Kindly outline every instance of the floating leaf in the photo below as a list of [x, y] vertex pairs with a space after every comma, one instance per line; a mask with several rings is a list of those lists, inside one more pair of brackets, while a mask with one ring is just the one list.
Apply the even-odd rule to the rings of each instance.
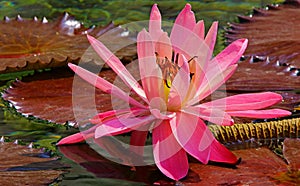
[[[84, 53], [90, 45], [86, 37], [87, 33], [96, 37], [101, 35], [111, 29], [115, 27], [112, 23], [104, 27], [98, 27], [86, 28], [78, 21], [68, 14], [66, 13], [55, 21], [50, 23], [46, 18], [39, 20], [36, 17], [30, 20], [28, 19], [24, 19], [18, 16], [14, 20], [7, 17], [2, 21], [0, 21], [0, 73], [23, 70], [45, 68], [63, 66], [69, 62], [78, 63]], [[94, 56], [88, 56], [91, 58], [85, 60], [93, 60]]]
[[240, 38], [249, 38], [249, 44], [244, 55], [248, 59], [240, 63], [237, 71], [227, 83], [227, 90], [255, 91], [276, 90], [290, 90], [299, 89], [300, 85], [300, 80], [297, 76], [299, 72], [298, 68], [300, 57], [299, 53], [300, 49], [300, 34], [299, 23], [296, 22], [300, 20], [300, 3], [297, 1], [287, 1], [283, 4], [277, 6], [271, 5], [264, 9], [254, 9], [252, 16], [239, 16], [240, 23], [232, 23], [226, 35], [227, 41], [230, 42]]
[[[264, 91], [289, 91], [297, 89], [300, 89], [300, 76], [294, 76], [291, 71], [287, 71], [286, 66], [277, 65], [277, 62], [273, 60], [269, 61], [265, 57], [263, 60], [256, 62], [251, 62], [252, 59], [250, 59], [240, 62], [237, 69], [233, 75], [226, 83], [226, 90], [231, 91], [241, 91], [245, 92]], [[300, 101], [298, 96], [298, 100]]]
[[279, 183], [279, 181], [275, 179], [276, 174], [287, 171], [286, 165], [282, 159], [276, 156], [273, 152], [266, 148], [260, 148], [256, 149], [252, 149], [232, 151], [235, 155], [242, 158], [241, 163], [234, 168], [226, 168], [218, 166], [210, 165], [201, 165], [197, 163], [191, 163], [190, 168], [195, 172], [200, 175], [201, 181], [197, 184], [208, 185], [275, 185]]
[[[276, 156], [273, 152], [266, 148], [261, 148], [242, 150], [237, 150], [233, 151], [234, 154], [242, 159], [241, 163], [235, 167], [228, 167], [218, 164], [211, 163], [208, 165], [204, 165], [191, 158], [190, 169], [187, 177], [176, 183], [163, 175], [153, 166], [136, 167], [134, 171], [129, 167], [114, 163], [104, 158], [91, 149], [85, 144], [80, 145], [62, 146], [59, 147], [60, 152], [64, 154], [68, 158], [82, 166], [88, 171], [93, 173], [100, 178], [108, 178], [118, 180], [116, 183], [129, 180], [146, 184], [165, 185], [173, 185], [177, 184], [192, 185], [269, 185], [285, 184], [296, 185], [298, 179], [286, 180], [284, 177], [279, 179], [278, 175], [286, 173], [288, 169], [286, 164], [280, 157]], [[296, 156], [300, 156], [299, 152]]]
[[[300, 5], [299, 1], [287, 1], [280, 5], [270, 5], [263, 9], [254, 9], [252, 15], [248, 16], [238, 16], [240, 23], [231, 23], [229, 28], [225, 36], [229, 43], [240, 38], [248, 38], [249, 42], [248, 46], [244, 54], [245, 60], [239, 63], [237, 70], [230, 79], [226, 82], [226, 90], [234, 92], [242, 92], [280, 91], [286, 102], [284, 107], [292, 109], [300, 103], [300, 96], [293, 91], [300, 89], [300, 67], [299, 61], [300, 59], [300, 36], [299, 25]], [[289, 92], [282, 92], [284, 91], [291, 91]]]
[[[3, 94], [3, 98], [11, 102], [17, 110], [19, 112], [28, 116], [33, 116], [45, 120], [61, 124], [67, 123], [71, 125], [77, 124], [76, 119], [84, 123], [94, 116], [94, 110], [93, 105], [88, 104], [90, 99], [95, 99], [98, 111], [101, 112], [106, 111], [111, 109], [111, 96], [100, 91], [92, 86], [89, 86], [85, 81], [78, 79], [76, 88], [81, 89], [79, 88], [85, 87], [84, 91], [80, 91], [84, 94], [76, 100], [78, 100], [77, 104], [80, 104], [80, 111], [76, 112], [81, 114], [75, 117], [73, 112], [72, 97], [73, 96], [72, 90], [72, 86], [74, 78], [74, 74], [69, 69], [63, 68], [59, 68], [48, 72], [44, 72], [30, 78], [26, 78], [22, 81], [15, 81], [10, 88]], [[105, 76], [105, 79], [112, 82], [116, 76], [112, 70], [103, 70], [100, 74], [100, 76]], [[95, 98], [91, 98], [90, 95], [94, 93], [96, 90]]]
[[6, 142], [0, 142], [0, 151], [1, 155], [0, 159], [1, 163], [0, 168], [0, 185], [43, 185], [48, 184], [54, 181], [65, 171], [57, 170], [66, 167], [57, 161], [57, 157], [50, 158], [46, 153], [41, 150]]
[[249, 45], [245, 53], [246, 56], [269, 56], [271, 60], [278, 60], [279, 64], [290, 68], [294, 68], [293, 70], [296, 75], [299, 72], [297, 68], [299, 68], [300, 52], [300, 26], [299, 22], [300, 18], [300, 5], [299, 1], [288, 1], [281, 5], [271, 5], [264, 9], [254, 9], [253, 15], [248, 17], [244, 16], [239, 16], [240, 23], [237, 24], [233, 23], [230, 27], [226, 36], [229, 42], [239, 38], [249, 38]]
[[[288, 138], [284, 140], [283, 150], [283, 154], [289, 165], [290, 169], [293, 173], [293, 171], [299, 172], [300, 170], [300, 139], [292, 139]], [[299, 132], [300, 134], [300, 131]]]

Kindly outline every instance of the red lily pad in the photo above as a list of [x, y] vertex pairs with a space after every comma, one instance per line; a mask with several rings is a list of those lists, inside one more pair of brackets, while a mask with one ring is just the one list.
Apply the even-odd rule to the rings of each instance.
[[[208, 165], [204, 165], [191, 158], [190, 169], [187, 177], [177, 182], [177, 184], [192, 185], [279, 185], [277, 184], [293, 185], [297, 184], [297, 179], [287, 180], [283, 178], [279, 179], [278, 175], [284, 174], [288, 171], [287, 164], [270, 150], [266, 148], [256, 148], [254, 149], [238, 150], [232, 151], [235, 155], [242, 158], [241, 163], [235, 167], [227, 167], [223, 165], [211, 163]], [[104, 178], [108, 178], [120, 180], [127, 180], [149, 184], [162, 185], [175, 185], [176, 182], [165, 177], [156, 167], [152, 166], [135, 167], [135, 169], [122, 165], [114, 163], [104, 158], [91, 149], [85, 144], [80, 145], [60, 146], [59, 149], [65, 156], [83, 167], [88, 171], [94, 173], [97, 177]], [[296, 156], [300, 156], [298, 152]]]
[[300, 1], [290, 0], [292, 1], [286, 1], [280, 5], [270, 5], [263, 9], [254, 9], [252, 15], [248, 16], [238, 16], [239, 20], [239, 23], [231, 23], [230, 26], [225, 35], [229, 43], [241, 38], [249, 38], [249, 43], [244, 55], [245, 60], [240, 62], [236, 72], [233, 75], [226, 83], [226, 90], [230, 91], [234, 93], [239, 92], [280, 91], [286, 102], [282, 104], [284, 109], [284, 107], [292, 109], [300, 103], [300, 95], [293, 91], [300, 89], [300, 66], [299, 62], [300, 58], [300, 36], [299, 22], [300, 18]]
[[24, 146], [18, 145], [13, 143], [1, 142], [0, 145], [0, 149], [1, 155], [0, 159], [1, 163], [0, 168], [0, 185], [45, 185], [50, 183], [56, 180], [64, 171], [57, 169], [65, 167], [65, 166], [59, 163], [56, 157], [45, 157], [44, 152], [38, 149], [31, 148]]
[[283, 150], [283, 154], [289, 165], [291, 171], [300, 171], [300, 139], [292, 139], [288, 138], [284, 140]]
[[244, 55], [247, 60], [240, 63], [237, 71], [227, 83], [227, 90], [244, 91], [286, 90], [290, 90], [299, 89], [300, 83], [299, 75], [300, 45], [300, 31], [299, 26], [300, 5], [299, 1], [286, 1], [284, 4], [275, 6], [271, 5], [264, 9], [254, 9], [253, 15], [247, 17], [245, 16], [239, 16], [240, 23], [232, 23], [226, 34], [227, 41], [230, 42], [240, 38], [249, 38], [249, 43]]
[[255, 92], [256, 91], [289, 91], [294, 90], [300, 88], [300, 76], [295, 76], [292, 71], [287, 70], [285, 66], [280, 66], [276, 61], [265, 58], [262, 60], [257, 62], [253, 62], [252, 58], [244, 61], [240, 62], [238, 67], [236, 71], [230, 79], [226, 83], [226, 90], [231, 91]]
[[[11, 86], [2, 96], [6, 100], [13, 104], [17, 111], [27, 116], [31, 116], [52, 122], [62, 124], [67, 123], [71, 125], [77, 125], [76, 120], [80, 121], [84, 123], [94, 116], [94, 109], [88, 100], [95, 99], [98, 112], [103, 112], [112, 109], [111, 102], [111, 96], [102, 92], [100, 90], [88, 85], [85, 81], [78, 79], [78, 88], [85, 87], [84, 93], [78, 100], [77, 104], [80, 104], [80, 111], [75, 113], [82, 113], [76, 116], [76, 119], [73, 112], [72, 97], [72, 86], [74, 78], [74, 74], [71, 70], [64, 68], [59, 68], [48, 72], [44, 72], [33, 77], [23, 78], [23, 81], [16, 81]], [[111, 82], [115, 79], [116, 75], [112, 70], [103, 70], [99, 75], [105, 77], [105, 79]], [[96, 91], [95, 98], [91, 98], [90, 94]]]
[[226, 168], [218, 166], [210, 165], [201, 165], [197, 163], [190, 163], [190, 169], [199, 174], [201, 179], [200, 183], [203, 185], [276, 185], [281, 183], [275, 178], [278, 173], [285, 172], [287, 171], [287, 166], [284, 161], [267, 148], [260, 148], [256, 149], [252, 149], [232, 151], [235, 155], [242, 158], [241, 163], [235, 168]]
[[15, 71], [63, 66], [69, 62], [78, 63], [83, 54], [90, 45], [86, 37], [87, 33], [96, 37], [115, 27], [112, 23], [103, 27], [98, 27], [86, 28], [78, 21], [68, 14], [66, 13], [56, 20], [51, 22], [44, 18], [39, 21], [36, 17], [32, 19], [24, 19], [19, 16], [15, 19], [7, 18], [0, 22], [0, 73]]
[[273, 60], [278, 61], [279, 65], [283, 65], [287, 68], [294, 68], [296, 74], [299, 72], [297, 68], [300, 68], [299, 62], [300, 58], [300, 23], [300, 2], [295, 0], [289, 0], [281, 5], [271, 5], [264, 9], [254, 9], [253, 15], [248, 17], [244, 16], [239, 16], [240, 23], [232, 23], [226, 35], [228, 42], [241, 38], [249, 38], [249, 45], [245, 53], [245, 56], [269, 56]]

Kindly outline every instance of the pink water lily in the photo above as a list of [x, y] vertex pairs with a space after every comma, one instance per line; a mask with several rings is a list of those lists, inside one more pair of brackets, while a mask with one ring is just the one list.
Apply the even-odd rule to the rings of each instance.
[[130, 144], [134, 146], [143, 146], [149, 131], [152, 132], [152, 140], [154, 160], [158, 168], [171, 179], [178, 180], [186, 176], [189, 169], [187, 153], [205, 164], [212, 161], [234, 164], [238, 161], [237, 157], [217, 141], [204, 122], [205, 120], [218, 125], [233, 125], [232, 116], [258, 118], [275, 118], [290, 115], [289, 111], [278, 109], [261, 110], [281, 101], [282, 97], [278, 94], [270, 92], [247, 94], [243, 94], [227, 97], [209, 102], [203, 103], [203, 99], [210, 95], [223, 84], [233, 74], [237, 67], [237, 63], [247, 46], [247, 39], [241, 39], [234, 42], [212, 59], [212, 55], [217, 33], [218, 23], [214, 22], [204, 38], [204, 21], [196, 22], [194, 14], [191, 10], [191, 6], [187, 4], [177, 17], [169, 37], [161, 28], [161, 15], [156, 4], [152, 8], [149, 25], [149, 33], [144, 29], [137, 35], [137, 46], [139, 69], [141, 84], [132, 76], [118, 58], [113, 54], [98, 40], [90, 36], [87, 37], [95, 51], [142, 100], [140, 102], [131, 97], [121, 89], [102, 78], [78, 66], [72, 64], [68, 65], [74, 72], [88, 82], [105, 92], [113, 95], [129, 103], [130, 108], [116, 110], [100, 113], [90, 120], [94, 126], [86, 131], [72, 135], [61, 140], [57, 145], [76, 143], [89, 138], [99, 138], [104, 136], [121, 134], [131, 132]]

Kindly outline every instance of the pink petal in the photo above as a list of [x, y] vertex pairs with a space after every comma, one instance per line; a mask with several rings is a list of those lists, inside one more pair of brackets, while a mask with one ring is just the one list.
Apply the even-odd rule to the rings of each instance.
[[187, 102], [189, 103], [195, 96], [202, 83], [205, 73], [203, 70], [204, 69], [206, 65], [204, 64], [200, 64], [196, 57], [196, 62], [190, 62], [190, 73], [193, 73], [193, 76], [191, 80], [190, 86], [188, 91], [188, 95], [186, 99]]
[[210, 109], [211, 108], [206, 108], [201, 105], [196, 105], [198, 106], [194, 106], [188, 107], [182, 110], [182, 112], [193, 115], [197, 117], [199, 117], [203, 119], [211, 122], [218, 125], [229, 126], [233, 125], [233, 120], [229, 114], [222, 110], [214, 108]]
[[120, 119], [120, 117], [125, 118], [137, 116], [141, 114], [146, 113], [148, 110], [137, 108], [130, 108], [126, 109], [118, 110], [113, 110], [101, 113], [98, 114], [91, 119], [89, 121], [93, 124], [101, 124], [107, 120], [113, 119], [118, 116]]
[[184, 27], [190, 29], [188, 30], [193, 30], [194, 26], [195, 28], [196, 22], [194, 13], [191, 9], [191, 5], [190, 4], [186, 4], [184, 8], [178, 15], [175, 21], [175, 24], [180, 25]]
[[170, 60], [172, 59], [172, 47], [171, 42], [166, 32], [162, 34], [161, 35], [155, 45], [155, 52], [157, 52], [159, 56], [159, 57], [164, 58], [166, 57], [167, 58]]
[[92, 127], [84, 131], [79, 132], [81, 133], [76, 133], [72, 135], [66, 137], [61, 140], [56, 144], [58, 145], [62, 145], [78, 143], [84, 141], [89, 138], [92, 138], [94, 136], [94, 132], [97, 126], [93, 126], [95, 127]]
[[174, 117], [175, 117], [176, 113], [174, 112], [168, 112], [166, 111], [162, 112], [161, 110], [153, 108], [153, 109], [150, 110], [152, 115], [157, 119], [164, 120], [168, 120]]
[[176, 118], [170, 120], [172, 131], [179, 144], [184, 148], [184, 150], [197, 159], [203, 163], [206, 164], [208, 163], [210, 155], [210, 146], [211, 144], [215, 139], [213, 135], [210, 130], [206, 127], [205, 123], [199, 118], [193, 115], [191, 115], [183, 113], [178, 113]]
[[156, 58], [154, 48], [153, 42], [149, 34], [144, 29], [138, 34], [137, 41], [137, 49], [139, 61], [140, 76], [141, 78], [142, 84], [148, 99], [149, 100], [156, 97], [165, 97], [163, 86], [163, 80], [162, 73], [159, 67], [156, 62]]
[[180, 52], [177, 50], [183, 51], [185, 50], [182, 47], [183, 44], [188, 37], [193, 34], [193, 28], [195, 27], [196, 23], [194, 14], [191, 10], [191, 6], [190, 4], [186, 4], [185, 8], [183, 9], [177, 17], [173, 26], [170, 36], [171, 41], [175, 51], [175, 53], [176, 53]]
[[193, 32], [202, 39], [204, 40], [205, 30], [205, 28], [204, 21], [202, 20], [198, 22], [197, 23], [193, 29]]
[[231, 65], [222, 73], [221, 74], [218, 70], [216, 73], [217, 74], [209, 74], [209, 76], [208, 77], [206, 73], [203, 79], [202, 83], [195, 94], [193, 99], [191, 99], [188, 103], [188, 105], [193, 105], [197, 103], [214, 92], [216, 90], [222, 85], [232, 76], [235, 71], [237, 67], [237, 65]]
[[241, 117], [258, 118], [260, 119], [275, 118], [291, 115], [291, 112], [285, 110], [279, 109], [272, 109], [268, 110], [253, 110], [235, 111], [228, 111], [227, 113], [232, 116]]
[[132, 130], [130, 141], [130, 147], [131, 151], [132, 151], [141, 156], [143, 155], [144, 151], [144, 146], [147, 138], [148, 132], [149, 131], [142, 131], [134, 130], [133, 132]]
[[161, 172], [171, 179], [178, 180], [186, 176], [188, 172], [189, 166], [187, 157], [186, 153], [178, 143], [172, 132], [169, 122], [165, 120], [159, 125], [153, 129], [152, 139], [153, 143], [153, 147], [154, 159], [158, 168], [159, 168]]
[[130, 103], [131, 104], [141, 108], [146, 108], [146, 107], [129, 96], [123, 91], [109, 82], [102, 78], [80, 67], [70, 63], [67, 65], [78, 75], [83, 79], [92, 85], [95, 86], [106, 93], [112, 94], [125, 101]]
[[180, 69], [177, 73], [172, 83], [172, 84], [169, 95], [168, 104], [168, 108], [180, 108], [184, 101], [188, 91], [190, 84], [190, 75], [189, 66], [187, 61], [183, 55], [182, 56], [183, 60], [183, 64]]
[[273, 105], [281, 101], [282, 101], [282, 95], [271, 92], [264, 92], [262, 93], [261, 93], [240, 94], [228, 97], [216, 100], [202, 104], [204, 106], [210, 108], [216, 108], [228, 111], [234, 111], [236, 110], [240, 111], [245, 110], [249, 110], [253, 109], [253, 110], [265, 108]]
[[218, 30], [218, 22], [213, 22], [213, 23], [208, 32], [205, 38], [205, 43], [208, 45], [209, 49], [209, 53], [207, 55], [211, 57], [213, 53], [214, 48], [216, 41]]
[[122, 80], [126, 83], [128, 87], [132, 88], [147, 104], [148, 99], [147, 101], [145, 93], [144, 91], [139, 84], [134, 78], [127, 70], [125, 67], [117, 57], [99, 41], [93, 37], [88, 35], [87, 36], [87, 37], [92, 46], [99, 56], [113, 69]]
[[[193, 94], [195, 98], [189, 102], [190, 105], [194, 104], [209, 95], [231, 77], [231, 76], [234, 71], [230, 71], [235, 67], [233, 66], [240, 58], [244, 52], [247, 46], [248, 40], [246, 39], [239, 39], [231, 44], [227, 47], [207, 64], [207, 66], [202, 66], [202, 69], [205, 69], [205, 73], [200, 73], [201, 77], [196, 77], [200, 75], [195, 74], [195, 80], [194, 87], [198, 87], [197, 92]], [[201, 81], [201, 86], [197, 84]], [[198, 98], [199, 94], [201, 96]], [[221, 79], [224, 78], [224, 80]]]
[[159, 10], [157, 6], [157, 4], [154, 4], [151, 11], [149, 25], [149, 34], [150, 34], [152, 39], [156, 42], [159, 38], [163, 32], [161, 28], [161, 15]]
[[228, 46], [214, 58], [212, 60], [208, 65], [207, 68], [210, 72], [211, 69], [211, 73], [215, 73], [216, 69], [217, 70], [222, 72], [223, 71], [229, 66], [237, 63], [243, 54], [247, 47], [248, 41], [247, 39], [240, 39], [235, 41]]
[[216, 140], [214, 140], [211, 145], [210, 161], [213, 161], [218, 162], [231, 164], [236, 165], [239, 160], [237, 158], [234, 154], [221, 144]]
[[78, 143], [84, 141], [85, 141], [85, 140], [84, 136], [80, 133], [75, 133], [75, 134], [68, 136], [60, 140], [56, 145], [64, 145]]
[[103, 136], [116, 135], [121, 134], [132, 131], [133, 130], [137, 130], [137, 129], [142, 127], [145, 125], [150, 123], [156, 119], [151, 115], [148, 116], [141, 117], [127, 118], [116, 118], [103, 123], [102, 125], [98, 126], [95, 132], [95, 138], [99, 138]]

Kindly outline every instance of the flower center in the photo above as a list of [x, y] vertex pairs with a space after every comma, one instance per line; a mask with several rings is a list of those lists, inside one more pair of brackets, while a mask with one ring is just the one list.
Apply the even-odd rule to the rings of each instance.
[[171, 88], [171, 84], [180, 68], [178, 65], [178, 54], [176, 55], [176, 59], [174, 62], [174, 52], [171, 60], [166, 57], [160, 57], [158, 53], [156, 51], [156, 61], [162, 71], [162, 73], [165, 85], [167, 89], [169, 89]]
[[[164, 79], [165, 91], [168, 94], [171, 87], [171, 85], [176, 75], [180, 68], [178, 61], [179, 56], [179, 52], [175, 55], [174, 51], [172, 54], [172, 58], [171, 60], [166, 57], [162, 57], [156, 52], [155, 51], [156, 57], [156, 61], [158, 65], [162, 71], [163, 79]], [[192, 62], [198, 56], [194, 56], [188, 60], [188, 63]], [[191, 71], [190, 76], [191, 81], [194, 74], [194, 73], [193, 74]]]

